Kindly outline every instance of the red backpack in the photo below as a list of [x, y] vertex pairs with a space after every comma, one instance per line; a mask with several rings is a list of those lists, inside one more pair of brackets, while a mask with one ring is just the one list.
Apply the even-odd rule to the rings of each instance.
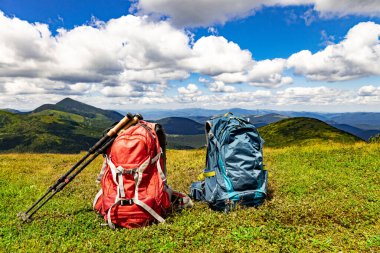
[[101, 184], [101, 189], [95, 197], [93, 206], [95, 211], [102, 215], [111, 228], [120, 227], [132, 228], [145, 226], [155, 222], [165, 222], [164, 218], [171, 209], [174, 203], [176, 208], [181, 208], [192, 206], [190, 198], [184, 194], [172, 190], [166, 183], [165, 144], [166, 144], [165, 135], [162, 129], [159, 125], [142, 121], [121, 132], [106, 153], [102, 169], [99, 177]]

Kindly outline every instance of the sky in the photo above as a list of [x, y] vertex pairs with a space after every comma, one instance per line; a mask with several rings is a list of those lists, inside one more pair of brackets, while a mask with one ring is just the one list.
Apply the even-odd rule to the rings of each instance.
[[217, 109], [237, 107], [249, 109], [267, 109], [328, 112], [369, 111], [380, 112], [380, 1], [372, 0], [207, 0], [116, 0], [108, 1], [98, 0], [66, 1], [52, 0], [0, 0], [0, 108], [9, 108], [27, 111], [47, 103], [55, 103], [67, 97], [102, 108], [120, 110], [196, 108], [210, 108]]

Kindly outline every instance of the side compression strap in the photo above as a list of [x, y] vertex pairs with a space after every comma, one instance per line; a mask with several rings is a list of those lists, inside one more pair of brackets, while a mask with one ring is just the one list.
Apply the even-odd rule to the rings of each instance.
[[107, 163], [107, 161], [108, 160], [104, 159], [100, 173], [98, 176], [97, 180], [96, 178], [96, 183], [100, 183], [103, 176], [104, 175]]
[[116, 185], [118, 185], [117, 178], [116, 167], [111, 160], [110, 157], [106, 156], [105, 158], [107, 163], [110, 167], [112, 175], [113, 180]]
[[118, 204], [119, 204], [119, 202], [115, 202], [109, 209], [107, 213], [107, 221], [108, 225], [111, 229], [115, 229], [115, 225], [112, 223], [111, 216], [111, 211], [114, 206]]
[[166, 183], [166, 177], [162, 169], [160, 161], [161, 156], [163, 153], [162, 148], [161, 148], [159, 153], [152, 159], [151, 164], [154, 164], [152, 163], [157, 162], [157, 168], [160, 176], [163, 182]]
[[[170, 201], [172, 198], [173, 193], [174, 191], [169, 187], [171, 186], [167, 185], [166, 180], [167, 180], [164, 172], [162, 169], [160, 161], [161, 156], [163, 153], [162, 148], [160, 148], [161, 153], [160, 151], [152, 160], [151, 163], [157, 162], [157, 168], [162, 181], [163, 181], [164, 185], [164, 189], [168, 195]], [[158, 220], [156, 217], [155, 218]]]
[[98, 193], [96, 195], [93, 202], [93, 208], [95, 211], [95, 206], [100, 196], [103, 194], [102, 189], [100, 189]]
[[201, 181], [205, 180], [206, 177], [212, 177], [216, 175], [216, 172], [215, 171], [211, 171], [209, 172], [204, 172], [198, 175], [198, 180]]
[[144, 209], [158, 221], [161, 223], [164, 223], [165, 221], [161, 216], [150, 207], [140, 200], [136, 198], [132, 200], [135, 202], [134, 203], [138, 205]]

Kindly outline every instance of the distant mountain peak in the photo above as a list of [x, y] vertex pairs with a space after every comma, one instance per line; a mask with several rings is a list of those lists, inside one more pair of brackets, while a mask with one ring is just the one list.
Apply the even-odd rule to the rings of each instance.
[[69, 97], [67, 97], [63, 99], [59, 102], [58, 103], [66, 101], [76, 101], [77, 103], [77, 101]]
[[95, 107], [81, 102], [70, 98], [66, 98], [56, 103], [55, 105], [60, 106], [67, 107], [65, 106], [75, 107], [79, 107], [94, 108], [99, 109]]
[[124, 116], [117, 112], [109, 110], [105, 110], [89, 105], [67, 97], [60, 101], [55, 104], [45, 104], [35, 109], [32, 113], [40, 112], [46, 110], [55, 110], [72, 113], [80, 115], [85, 117], [94, 118], [99, 114], [103, 115], [113, 121], [119, 121]]

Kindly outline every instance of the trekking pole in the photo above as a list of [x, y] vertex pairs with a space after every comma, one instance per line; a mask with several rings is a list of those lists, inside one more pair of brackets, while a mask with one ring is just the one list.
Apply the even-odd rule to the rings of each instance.
[[[46, 193], [39, 199], [25, 212], [20, 212], [17, 216], [25, 222], [30, 221], [32, 216], [43, 206], [57, 193], [60, 191], [69, 183], [86, 167], [100, 154], [104, 152], [113, 142], [117, 136], [121, 129], [126, 129], [135, 124], [143, 117], [139, 114], [133, 116], [129, 112], [121, 121], [108, 131], [106, 135], [99, 140], [94, 146], [90, 148], [87, 154], [83, 157], [67, 172], [56, 181], [53, 185], [49, 187]], [[91, 155], [93, 156], [88, 160], [78, 169], [77, 168]], [[73, 175], [69, 175], [73, 173]]]

